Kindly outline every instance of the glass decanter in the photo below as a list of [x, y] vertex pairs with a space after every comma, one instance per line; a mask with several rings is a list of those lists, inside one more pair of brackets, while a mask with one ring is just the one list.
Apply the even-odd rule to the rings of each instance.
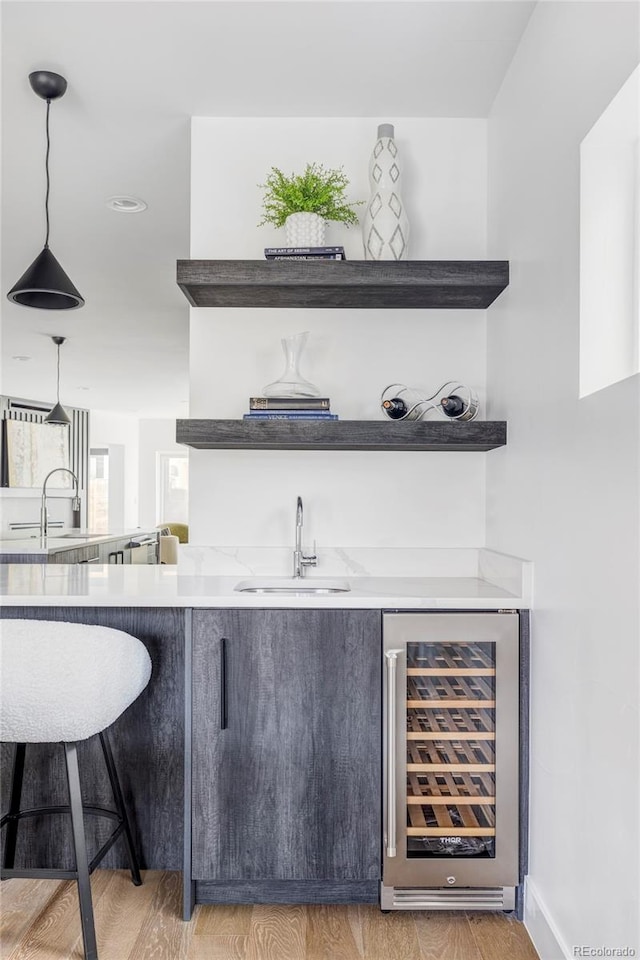
[[285, 369], [281, 377], [263, 388], [263, 396], [268, 397], [316, 397], [320, 395], [319, 389], [312, 383], [302, 377], [299, 371], [299, 364], [301, 355], [308, 336], [308, 331], [283, 338], [281, 340], [286, 362]]

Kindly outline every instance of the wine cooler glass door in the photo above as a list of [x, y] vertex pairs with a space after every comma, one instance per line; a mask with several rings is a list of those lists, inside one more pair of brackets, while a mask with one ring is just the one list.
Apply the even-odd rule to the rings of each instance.
[[518, 880], [518, 616], [509, 614], [451, 614], [389, 614], [384, 616], [387, 714], [386, 737], [385, 884], [451, 886], [512, 885]]

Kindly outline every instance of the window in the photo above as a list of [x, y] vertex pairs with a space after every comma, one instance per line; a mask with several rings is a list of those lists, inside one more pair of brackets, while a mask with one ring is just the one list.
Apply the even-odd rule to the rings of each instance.
[[157, 512], [156, 523], [188, 523], [188, 454], [164, 453], [158, 452], [157, 457]]
[[640, 70], [638, 66], [582, 141], [580, 154], [580, 396], [586, 396], [640, 371], [640, 306], [638, 298], [640, 250], [640, 152], [639, 148]]
[[91, 448], [89, 455], [88, 517], [88, 527], [91, 532], [98, 533], [108, 533], [109, 515], [109, 452], [107, 448]]

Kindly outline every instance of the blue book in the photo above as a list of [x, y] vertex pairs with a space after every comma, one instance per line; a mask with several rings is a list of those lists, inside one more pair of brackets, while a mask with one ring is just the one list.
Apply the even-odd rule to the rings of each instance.
[[287, 411], [261, 411], [248, 413], [243, 415], [243, 419], [248, 420], [298, 419], [299, 420], [338, 420], [338, 415], [323, 411], [305, 410], [291, 410]]

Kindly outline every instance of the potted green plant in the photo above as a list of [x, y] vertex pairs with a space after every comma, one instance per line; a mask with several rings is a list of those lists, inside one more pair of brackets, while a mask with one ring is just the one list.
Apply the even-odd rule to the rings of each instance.
[[349, 182], [342, 168], [326, 169], [320, 164], [308, 162], [303, 173], [286, 176], [278, 167], [272, 167], [265, 183], [259, 185], [265, 192], [263, 200], [263, 218], [259, 226], [269, 223], [279, 227], [285, 226], [287, 246], [323, 246], [326, 221], [339, 221], [347, 226], [358, 223], [358, 219], [353, 207], [365, 201], [347, 202], [345, 192]]

